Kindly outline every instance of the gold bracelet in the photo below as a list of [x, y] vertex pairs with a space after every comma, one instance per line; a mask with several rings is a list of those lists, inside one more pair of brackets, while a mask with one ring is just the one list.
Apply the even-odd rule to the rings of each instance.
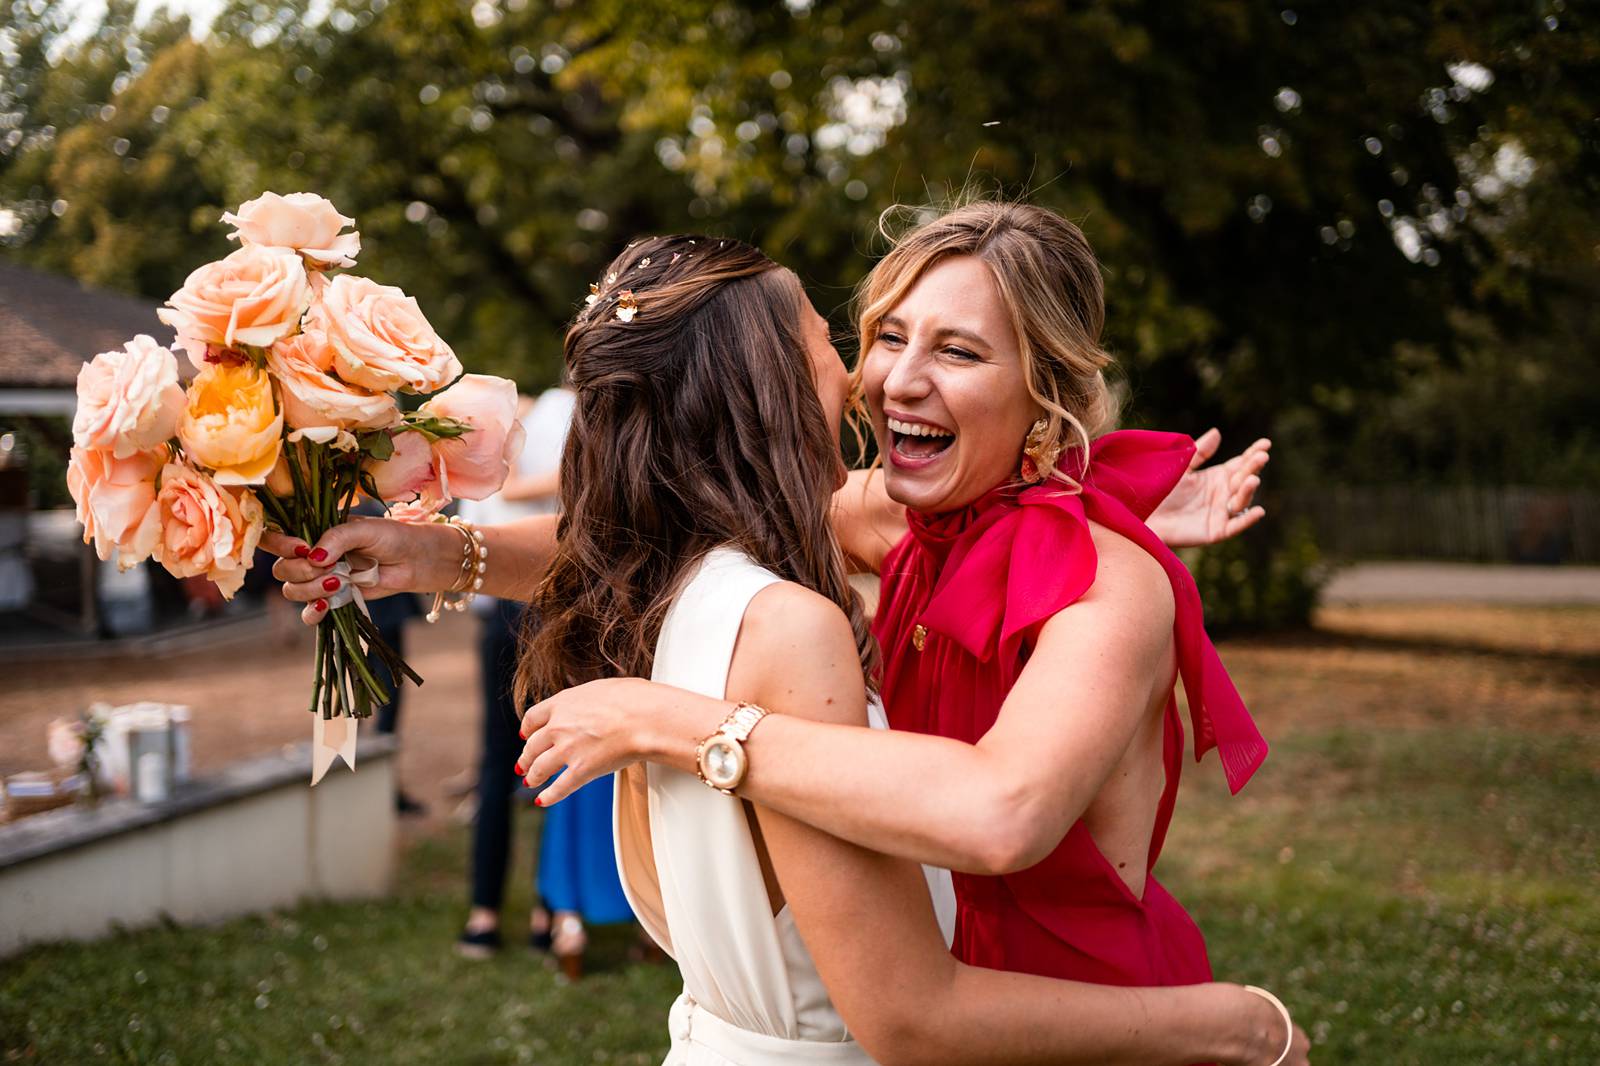
[[434, 521], [451, 526], [463, 535], [463, 544], [461, 570], [451, 587], [436, 593], [431, 609], [427, 612], [426, 619], [429, 623], [436, 623], [444, 610], [464, 611], [482, 588], [487, 569], [488, 549], [484, 543], [483, 532], [472, 523], [458, 516], [435, 516]]

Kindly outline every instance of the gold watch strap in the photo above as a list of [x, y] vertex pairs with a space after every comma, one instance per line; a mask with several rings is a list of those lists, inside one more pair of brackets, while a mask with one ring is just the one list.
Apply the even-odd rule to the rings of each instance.
[[769, 712], [760, 706], [740, 701], [719, 728], [718, 732], [742, 744], [747, 741], [756, 726]]

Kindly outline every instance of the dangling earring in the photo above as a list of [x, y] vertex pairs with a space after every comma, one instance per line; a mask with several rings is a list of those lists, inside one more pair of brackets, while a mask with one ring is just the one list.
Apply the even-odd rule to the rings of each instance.
[[1029, 484], [1036, 484], [1044, 479], [1047, 471], [1051, 471], [1062, 450], [1060, 443], [1047, 440], [1049, 425], [1047, 418], [1041, 417], [1033, 423], [1025, 440], [1021, 470], [1022, 480]]

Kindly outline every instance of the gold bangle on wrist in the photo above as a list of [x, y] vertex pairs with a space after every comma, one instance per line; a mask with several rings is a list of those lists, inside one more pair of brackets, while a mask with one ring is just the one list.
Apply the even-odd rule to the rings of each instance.
[[455, 528], [463, 537], [460, 572], [449, 588], [436, 593], [431, 609], [427, 612], [426, 619], [429, 623], [437, 622], [443, 611], [464, 611], [482, 588], [487, 568], [488, 550], [481, 530], [469, 521], [458, 516], [435, 516], [434, 521]]
[[770, 712], [753, 704], [742, 702], [736, 705], [716, 731], [701, 741], [696, 751], [696, 770], [703, 783], [724, 795], [733, 796], [748, 772], [748, 758], [744, 746], [754, 729]]

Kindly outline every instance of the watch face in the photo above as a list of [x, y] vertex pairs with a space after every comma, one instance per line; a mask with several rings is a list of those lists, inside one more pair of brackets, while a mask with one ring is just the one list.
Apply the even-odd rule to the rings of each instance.
[[726, 738], [719, 738], [707, 744], [701, 757], [701, 768], [707, 780], [717, 788], [730, 789], [736, 786], [744, 775], [746, 760], [745, 754], [741, 746]]

